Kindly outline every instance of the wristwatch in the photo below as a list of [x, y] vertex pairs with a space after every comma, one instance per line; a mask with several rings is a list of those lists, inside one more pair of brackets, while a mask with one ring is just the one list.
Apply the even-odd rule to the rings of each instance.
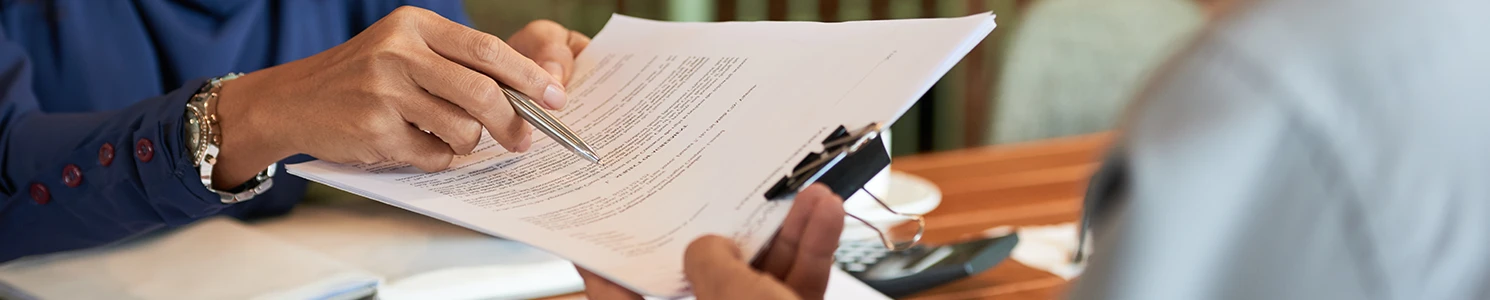
[[184, 128], [186, 143], [191, 160], [199, 172], [201, 181], [207, 189], [219, 195], [221, 202], [230, 204], [248, 200], [269, 190], [272, 186], [272, 178], [275, 174], [278, 164], [274, 163], [240, 186], [224, 191], [213, 189], [212, 177], [214, 164], [221, 148], [221, 134], [214, 106], [223, 83], [237, 78], [242, 73], [231, 73], [221, 77], [212, 79], [191, 97], [187, 105]]

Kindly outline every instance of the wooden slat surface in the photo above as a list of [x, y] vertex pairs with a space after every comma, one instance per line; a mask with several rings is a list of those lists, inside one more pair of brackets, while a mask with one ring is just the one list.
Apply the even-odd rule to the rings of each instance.
[[840, 5], [838, 0], [818, 0], [818, 7], [819, 21], [828, 22], [834, 22], [839, 20], [838, 16], [840, 12], [839, 9]]
[[786, 20], [788, 13], [788, 0], [769, 0], [767, 4], [767, 20], [779, 21]]
[[890, 4], [889, 0], [870, 0], [870, 18], [876, 20], [881, 20], [889, 18]]
[[[1002, 146], [993, 146], [897, 158], [892, 165], [892, 169], [920, 176], [937, 184], [943, 194], [942, 204], [927, 216], [926, 244], [936, 244], [954, 242], [994, 227], [1055, 224], [1079, 220], [1084, 185], [1096, 167], [1111, 138], [1111, 134], [1104, 133]], [[1066, 280], [1009, 260], [992, 269], [973, 277], [913, 295], [908, 299], [931, 300], [968, 299], [1055, 299], [1061, 296], [1066, 286]]]
[[[1077, 221], [1079, 217], [1085, 184], [1110, 141], [1112, 134], [1103, 133], [1002, 146], [992, 146], [895, 158], [892, 169], [923, 177], [938, 185], [944, 195], [941, 205], [926, 216], [928, 228], [924, 240], [927, 245], [955, 242], [994, 227], [1053, 224]], [[1009, 260], [990, 270], [969, 278], [907, 297], [919, 300], [992, 299], [1027, 300], [1060, 298], [1068, 282], [1058, 277]], [[550, 299], [584, 299], [577, 293], [555, 297]]]
[[717, 0], [715, 3], [716, 10], [715, 21], [721, 22], [730, 21], [735, 21], [738, 17], [737, 12], [738, 4], [737, 0]]

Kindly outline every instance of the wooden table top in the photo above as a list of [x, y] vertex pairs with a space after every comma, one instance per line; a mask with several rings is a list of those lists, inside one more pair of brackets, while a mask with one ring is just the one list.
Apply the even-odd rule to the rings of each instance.
[[[994, 227], [1057, 224], [1079, 220], [1086, 181], [1095, 170], [1112, 137], [1110, 132], [1016, 144], [991, 146], [895, 158], [892, 169], [920, 176], [936, 184], [944, 195], [941, 205], [926, 216], [927, 231], [923, 241], [929, 245], [952, 242]], [[1067, 282], [1057, 276], [1008, 260], [990, 270], [973, 277], [913, 295], [908, 299], [929, 300], [970, 299], [1056, 299], [1063, 295]]]
[[[1082, 197], [1087, 180], [1095, 170], [1111, 138], [1109, 133], [1095, 134], [1015, 144], [991, 146], [894, 158], [892, 169], [920, 176], [936, 184], [944, 197], [940, 206], [926, 216], [927, 229], [923, 242], [929, 244], [953, 242], [998, 226], [1046, 225], [1078, 221], [1080, 214]], [[1049, 273], [1031, 268], [1010, 260], [976, 276], [913, 295], [908, 299], [929, 300], [970, 299], [1055, 299], [1061, 296], [1066, 286], [1066, 281]], [[583, 299], [581, 292], [546, 299]]]

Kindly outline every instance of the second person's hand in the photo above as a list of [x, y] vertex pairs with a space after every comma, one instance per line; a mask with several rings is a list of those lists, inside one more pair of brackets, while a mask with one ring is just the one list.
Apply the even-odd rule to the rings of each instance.
[[[701, 300], [732, 299], [822, 299], [826, 291], [833, 261], [833, 254], [837, 247], [846, 214], [842, 206], [843, 200], [824, 185], [814, 184], [798, 194], [787, 217], [770, 245], [754, 264], [748, 263], [737, 245], [727, 238], [712, 235], [701, 237], [690, 244], [683, 258], [685, 277], [690, 283], [696, 298]], [[580, 267], [579, 272], [585, 283], [585, 292], [590, 299], [608, 300], [613, 299], [642, 299], [639, 295]]]
[[507, 39], [508, 43], [517, 51], [528, 57], [554, 76], [568, 83], [569, 78], [573, 75], [575, 58], [589, 45], [590, 38], [580, 33], [566, 28], [558, 23], [548, 20], [537, 20], [530, 23]]

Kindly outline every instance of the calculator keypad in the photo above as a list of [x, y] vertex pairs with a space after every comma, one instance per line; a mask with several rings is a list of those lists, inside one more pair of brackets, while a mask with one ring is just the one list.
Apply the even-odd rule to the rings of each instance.
[[864, 272], [871, 266], [877, 263], [888, 254], [889, 250], [877, 241], [853, 241], [841, 243], [839, 248], [835, 252], [835, 262], [838, 267], [850, 273]]

